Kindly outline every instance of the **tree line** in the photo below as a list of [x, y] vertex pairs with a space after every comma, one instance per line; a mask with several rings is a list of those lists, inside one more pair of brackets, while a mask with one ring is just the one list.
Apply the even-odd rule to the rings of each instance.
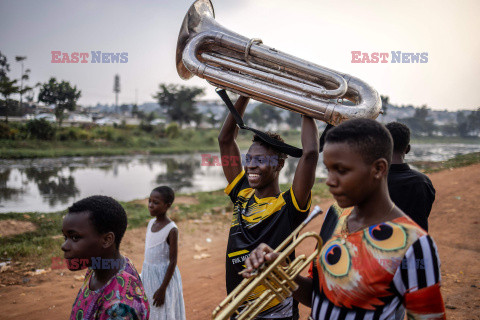
[[[29, 79], [30, 69], [24, 70], [23, 64], [27, 57], [19, 56], [14, 57], [22, 66], [20, 79], [10, 78], [10, 66], [5, 55], [0, 52], [0, 93], [3, 99], [0, 103], [0, 114], [5, 115], [5, 121], [8, 122], [8, 116], [16, 103], [10, 96], [16, 94], [20, 95], [17, 110], [23, 115], [23, 106], [22, 99], [25, 94], [28, 102], [33, 102], [33, 88], [40, 87], [37, 100], [48, 105], [54, 105], [54, 113], [60, 127], [65, 116], [65, 111], [74, 111], [81, 96], [81, 91], [67, 81], [58, 81], [53, 76], [46, 83], [38, 83], [32, 87], [23, 84]], [[162, 115], [166, 115], [169, 122], [177, 122], [181, 127], [186, 124], [198, 125], [203, 122], [207, 122], [213, 127], [219, 127], [229, 110], [225, 108], [200, 114], [197, 105], [199, 100], [205, 93], [203, 88], [161, 83], [158, 90], [152, 96], [159, 105]], [[470, 112], [458, 111], [456, 115], [456, 122], [439, 125], [435, 124], [430, 115], [431, 110], [425, 105], [415, 109], [413, 117], [405, 117], [396, 120], [409, 126], [413, 136], [449, 136], [476, 137], [480, 136], [480, 107], [476, 110]], [[301, 118], [297, 113], [291, 112], [282, 115], [281, 109], [262, 103], [248, 108], [244, 118], [245, 123], [261, 128], [271, 125], [277, 126], [285, 122], [292, 128], [300, 128]], [[142, 125], [146, 126], [156, 117], [155, 113], [144, 114], [135, 103], [130, 113], [142, 119]], [[118, 95], [120, 91], [120, 76], [115, 74], [114, 81], [115, 105], [118, 110]], [[388, 96], [381, 96], [383, 116], [387, 114], [390, 107], [398, 107], [390, 104]]]
[[[171, 121], [175, 121], [181, 124], [188, 123], [192, 121], [199, 122], [203, 119], [215, 127], [219, 126], [229, 110], [225, 107], [221, 117], [216, 116], [211, 110], [206, 114], [200, 114], [196, 107], [196, 102], [204, 93], [204, 89], [195, 87], [189, 87], [170, 84], [160, 84], [158, 92], [153, 96], [157, 101], [164, 113], [168, 116]], [[432, 117], [432, 110], [425, 105], [415, 108], [414, 116], [400, 118], [396, 120], [403, 123], [410, 128], [413, 136], [449, 136], [476, 137], [480, 136], [480, 107], [473, 111], [458, 111], [456, 114], [456, 122], [439, 125], [434, 123]], [[261, 102], [252, 108], [248, 108], [244, 116], [244, 121], [248, 124], [252, 124], [259, 128], [264, 128], [269, 125], [279, 125], [286, 122], [291, 128], [299, 128], [301, 124], [301, 119], [300, 115], [294, 112], [288, 112], [286, 117], [282, 116], [282, 112], [280, 108], [274, 107]], [[388, 96], [381, 96], [382, 104], [382, 111], [383, 115], [387, 115], [389, 108], [401, 108], [398, 106], [390, 104]]]
[[5, 117], [5, 121], [8, 123], [9, 108], [11, 104], [10, 96], [16, 94], [20, 94], [19, 109], [23, 108], [22, 98], [24, 94], [29, 94], [28, 101], [33, 102], [33, 89], [40, 86], [38, 101], [46, 104], [55, 106], [54, 112], [59, 126], [61, 126], [64, 116], [65, 110], [74, 111], [77, 105], [77, 102], [81, 95], [81, 91], [67, 81], [58, 81], [53, 76], [45, 83], [38, 83], [32, 87], [23, 85], [23, 81], [29, 79], [30, 69], [24, 71], [23, 62], [28, 57], [22, 56], [15, 56], [16, 61], [22, 63], [22, 68], [20, 80], [20, 85], [18, 85], [18, 79], [13, 79], [9, 77], [10, 66], [5, 55], [0, 52], [0, 93], [3, 97], [2, 106]]

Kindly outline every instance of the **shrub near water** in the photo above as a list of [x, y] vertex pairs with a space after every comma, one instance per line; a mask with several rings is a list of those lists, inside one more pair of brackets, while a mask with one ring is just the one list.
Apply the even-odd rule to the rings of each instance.
[[9, 125], [3, 122], [0, 122], [0, 139], [12, 139], [12, 134], [11, 130], [12, 130], [9, 126]]
[[180, 129], [177, 123], [173, 122], [166, 127], [166, 134], [168, 138], [173, 139], [178, 138], [180, 134]]
[[44, 119], [35, 119], [27, 122], [26, 125], [26, 130], [30, 138], [44, 140], [51, 140], [55, 137], [56, 129], [55, 125], [49, 122]]
[[92, 135], [87, 131], [83, 129], [74, 127], [69, 127], [67, 128], [61, 128], [57, 131], [56, 138], [57, 140], [61, 141], [76, 140], [87, 141], [92, 139]]

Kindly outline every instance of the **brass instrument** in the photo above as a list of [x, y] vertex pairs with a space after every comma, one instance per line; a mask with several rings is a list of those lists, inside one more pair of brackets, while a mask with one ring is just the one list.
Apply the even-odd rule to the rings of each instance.
[[[307, 232], [296, 238], [299, 232], [315, 217], [323, 211], [317, 205], [304, 222], [299, 225], [296, 230], [277, 247], [274, 252], [281, 252], [277, 259], [271, 263], [265, 263], [257, 270], [257, 274], [247, 279], [244, 279], [216, 308], [212, 314], [212, 320], [229, 320], [232, 315], [236, 314], [235, 320], [244, 320], [253, 319], [275, 298], [281, 302], [291, 295], [299, 286], [293, 281], [299, 273], [313, 261], [320, 253], [322, 246], [322, 241], [319, 235], [313, 232]], [[302, 240], [312, 236], [318, 243], [316, 250], [307, 258], [306, 255], [300, 255], [286, 267], [281, 266]], [[247, 301], [249, 297], [252, 293], [259, 285], [263, 285], [266, 289], [259, 297], [251, 301]], [[285, 250], [284, 247], [291, 242], [292, 242]]]
[[[226, 89], [262, 102], [312, 117], [336, 125], [345, 120], [353, 118], [376, 118], [381, 111], [381, 101], [377, 92], [370, 86], [358, 78], [329, 69], [300, 59], [264, 45], [260, 39], [249, 39], [225, 28], [215, 21], [213, 5], [209, 0], [196, 0], [189, 9], [183, 21], [179, 34], [176, 51], [176, 65], [179, 76], [185, 80], [195, 75], [205, 79], [214, 86]], [[356, 105], [344, 103], [344, 99], [349, 100]]]

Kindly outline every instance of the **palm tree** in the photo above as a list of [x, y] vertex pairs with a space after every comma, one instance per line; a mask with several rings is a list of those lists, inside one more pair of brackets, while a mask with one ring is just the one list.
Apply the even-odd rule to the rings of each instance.
[[11, 94], [19, 93], [19, 87], [15, 85], [17, 81], [16, 79], [12, 80], [10, 80], [6, 77], [2, 77], [0, 80], [0, 94], [4, 97], [5, 117], [5, 122], [8, 123], [8, 99]]
[[24, 71], [24, 66], [23, 61], [27, 59], [27, 57], [25, 56], [16, 56], [15, 58], [16, 62], [20, 62], [21, 64], [21, 69], [20, 88], [19, 92], [20, 96], [19, 105], [20, 109], [22, 106], [22, 98], [24, 93], [32, 89], [32, 88], [29, 87], [23, 88], [23, 83], [24, 79], [25, 81], [29, 79], [30, 68]]
[[5, 116], [6, 116], [5, 120], [8, 124], [8, 97], [12, 94], [19, 93], [19, 88], [16, 84], [17, 80], [10, 80], [7, 74], [10, 70], [9, 64], [8, 64], [6, 56], [0, 52], [0, 94], [5, 98], [4, 102], [5, 112]]

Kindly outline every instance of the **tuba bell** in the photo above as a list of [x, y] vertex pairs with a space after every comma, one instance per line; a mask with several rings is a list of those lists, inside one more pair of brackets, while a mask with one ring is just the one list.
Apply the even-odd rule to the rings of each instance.
[[180, 29], [176, 51], [176, 68], [180, 77], [186, 81], [194, 75], [207, 80], [210, 84], [265, 103], [302, 114], [335, 125], [352, 118], [376, 118], [381, 111], [381, 101], [376, 90], [358, 78], [326, 68], [281, 52], [273, 48], [263, 45], [260, 39], [249, 39], [225, 28], [216, 22], [213, 5], [210, 0], [196, 0], [187, 12]]

